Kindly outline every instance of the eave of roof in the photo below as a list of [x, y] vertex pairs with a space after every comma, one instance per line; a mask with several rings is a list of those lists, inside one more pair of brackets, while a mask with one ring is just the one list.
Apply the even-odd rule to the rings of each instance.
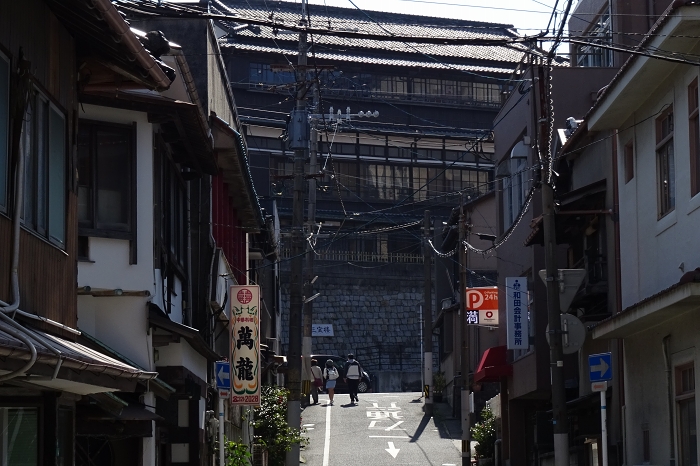
[[210, 348], [203, 339], [197, 329], [172, 321], [169, 318], [158, 315], [161, 311], [154, 311], [152, 305], [149, 308], [149, 324], [185, 338], [192, 348], [209, 361], [214, 361], [221, 360], [223, 357]]
[[192, 157], [193, 167], [209, 175], [215, 175], [218, 171], [213, 152], [209, 131], [206, 123], [201, 120], [200, 109], [196, 104], [170, 99], [154, 92], [124, 91], [117, 90], [112, 92], [102, 91], [81, 92], [79, 98], [81, 102], [109, 107], [120, 108], [146, 112], [159, 115], [175, 122], [183, 143]]
[[[251, 232], [258, 232], [264, 225], [262, 210], [252, 178], [246, 145], [242, 135], [211, 111], [210, 119], [214, 134], [214, 150], [221, 155], [220, 163], [223, 171], [230, 172], [230, 176], [225, 176], [229, 183], [232, 175], [238, 181], [235, 192], [245, 192], [247, 199], [242, 203], [235, 199], [237, 206], [246, 214], [243, 219], [243, 226]], [[231, 151], [235, 152], [236, 157], [230, 157]], [[223, 136], [224, 140], [218, 136]], [[240, 190], [241, 186], [245, 189]]]
[[88, 0], [84, 1], [70, 0], [46, 0], [48, 5], [63, 24], [81, 44], [105, 56], [122, 69], [126, 75], [140, 82], [148, 88], [159, 90], [167, 89], [172, 83], [160, 66], [164, 66], [147, 51], [116, 8], [109, 0]]
[[[596, 131], [603, 129], [607, 126], [600, 121], [616, 92], [620, 92], [620, 87], [624, 88], [627, 78], [634, 70], [639, 67], [638, 62], [647, 62], [654, 59], [636, 54], [632, 54], [622, 66], [618, 72], [600, 94], [595, 102], [584, 118], [590, 131]], [[661, 32], [673, 18], [678, 18], [674, 14], [678, 10], [685, 6], [694, 5], [698, 5], [698, 0], [675, 0], [660, 17], [654, 25], [647, 33], [640, 42], [636, 48], [638, 50], [643, 50], [649, 47], [655, 41], [663, 41], [667, 39], [667, 34]], [[694, 20], [700, 19], [695, 15]]]

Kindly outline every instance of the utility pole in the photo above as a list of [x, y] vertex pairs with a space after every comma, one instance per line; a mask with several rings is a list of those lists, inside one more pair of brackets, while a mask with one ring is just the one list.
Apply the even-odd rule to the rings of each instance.
[[426, 415], [432, 416], [433, 412], [432, 381], [432, 366], [433, 362], [432, 351], [432, 308], [431, 304], [432, 298], [431, 290], [432, 276], [432, 270], [430, 244], [430, 211], [426, 210], [424, 214], [424, 289], [423, 322], [424, 327], [423, 334], [424, 368], [424, 387], [425, 400], [424, 411]]
[[466, 220], [464, 212], [464, 203], [463, 194], [460, 193], [459, 238], [459, 243], [458, 247], [459, 255], [459, 291], [460, 303], [458, 316], [460, 320], [461, 346], [461, 352], [460, 356], [462, 385], [460, 393], [461, 407], [462, 443], [462, 466], [471, 466], [470, 434], [470, 426], [471, 422], [470, 415], [469, 370], [469, 336], [466, 311], [466, 284], [467, 286], [466, 253], [464, 243], [466, 239]]
[[[316, 279], [314, 275], [314, 252], [311, 244], [307, 243], [306, 264], [304, 287], [303, 338], [302, 349], [304, 369], [303, 373], [310, 379], [304, 379], [304, 387], [309, 387], [303, 391], [306, 405], [310, 404], [311, 363], [313, 311], [312, 306], [313, 286]], [[317, 128], [315, 120], [311, 123], [309, 148], [310, 164], [308, 187], [308, 208], [307, 217], [308, 233], [312, 235], [315, 227], [316, 195], [316, 180], [315, 176], [318, 170], [317, 165], [317, 149], [318, 139]], [[319, 102], [318, 87], [313, 84], [313, 106], [316, 110]]]
[[[560, 306], [559, 299], [558, 271], [556, 259], [556, 240], [554, 200], [553, 187], [550, 179], [548, 165], [554, 160], [546, 160], [546, 153], [542, 158], [545, 162], [541, 168], [541, 187], [545, 261], [550, 352], [550, 360], [555, 466], [568, 466], [569, 462], [568, 421], [566, 413], [566, 403]], [[547, 85], [544, 70], [542, 66], [538, 68], [540, 116], [539, 139], [540, 151], [548, 151], [549, 131], [549, 116], [546, 106], [548, 102], [545, 89]]]
[[[302, 294], [303, 244], [303, 199], [306, 151], [308, 150], [308, 121], [306, 101], [307, 83], [307, 63], [306, 0], [302, 0], [302, 13], [300, 23], [302, 30], [299, 35], [296, 105], [290, 120], [289, 142], [290, 148], [294, 150], [294, 180], [292, 226], [292, 251], [290, 286], [289, 338], [287, 386], [289, 393], [287, 420], [290, 428], [300, 430], [301, 402], [301, 349], [303, 299]], [[294, 444], [286, 456], [286, 466], [298, 466], [300, 462], [299, 444]]]

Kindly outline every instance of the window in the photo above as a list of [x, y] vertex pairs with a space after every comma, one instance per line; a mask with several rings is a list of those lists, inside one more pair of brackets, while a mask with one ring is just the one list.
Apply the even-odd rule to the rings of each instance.
[[688, 88], [689, 134], [689, 148], [691, 179], [691, 196], [697, 195], [700, 190], [700, 121], [699, 108], [698, 85], [698, 80], [696, 77]]
[[81, 120], [78, 138], [78, 218], [81, 235], [107, 237], [121, 239], [132, 239], [132, 232], [135, 232], [134, 206], [135, 200], [134, 185], [135, 147], [135, 125], [121, 125]]
[[657, 142], [656, 147], [657, 162], [658, 206], [658, 218], [661, 218], [675, 209], [675, 166], [673, 140], [673, 133], [674, 129], [673, 118], [673, 111], [672, 107], [665, 111], [656, 121], [656, 138]]
[[65, 246], [66, 206], [66, 129], [64, 116], [40, 91], [34, 90], [25, 114], [20, 143], [20, 153], [24, 161], [24, 192], [22, 218], [24, 226], [61, 247]]
[[675, 373], [675, 379], [678, 435], [680, 459], [679, 460], [679, 466], [697, 466], [698, 463], [697, 458], [698, 453], [697, 446], [697, 432], [694, 391], [695, 385], [694, 364], [690, 363], [676, 368]]
[[599, 16], [598, 20], [586, 34], [586, 41], [592, 45], [579, 45], [576, 49], [576, 54], [577, 66], [582, 67], [608, 67], [613, 66], [613, 59], [612, 50], [596, 47], [595, 44], [606, 45], [612, 45], [612, 39], [610, 10], [608, 9]]
[[7, 183], [9, 143], [9, 102], [10, 64], [6, 57], [0, 52], [0, 208], [7, 209]]
[[38, 465], [38, 451], [39, 447], [38, 428], [38, 409], [23, 407], [6, 407], [0, 409], [0, 464], [7, 465], [18, 465], [29, 466]]
[[631, 140], [624, 146], [624, 165], [625, 183], [627, 183], [633, 179], [634, 175], [634, 150], [633, 141]]

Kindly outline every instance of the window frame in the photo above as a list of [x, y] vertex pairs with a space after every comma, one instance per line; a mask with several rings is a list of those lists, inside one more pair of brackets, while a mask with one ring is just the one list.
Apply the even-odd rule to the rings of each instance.
[[656, 148], [655, 148], [657, 175], [657, 210], [658, 214], [657, 219], [659, 220], [675, 210], [676, 195], [674, 135], [673, 106], [669, 106], [655, 121], [656, 135]]
[[[21, 132], [21, 141], [19, 146], [20, 156], [24, 157], [23, 201], [21, 219], [22, 227], [64, 251], [67, 246], [67, 234], [68, 154], [68, 123], [65, 110], [55, 102], [51, 95], [36, 82], [31, 80], [30, 98], [24, 116]], [[60, 120], [60, 126], [56, 128], [54, 116]], [[58, 165], [61, 170], [55, 170]]]
[[[0, 212], [9, 213], [9, 205], [10, 199], [8, 194], [10, 186], [9, 168], [10, 152], [10, 141], [11, 137], [10, 128], [10, 115], [11, 79], [12, 61], [9, 55], [5, 54], [1, 47], [0, 49], [0, 62], [6, 63], [7, 71], [5, 76], [6, 82], [5, 89], [0, 88], [0, 92], [4, 92], [6, 103], [4, 118], [5, 120], [3, 124], [3, 109], [0, 109], [0, 140]], [[4, 78], [0, 76], [0, 84]], [[2, 103], [2, 96], [0, 96], [0, 103]], [[4, 138], [4, 148], [2, 146]], [[4, 158], [2, 154], [4, 149]]]
[[623, 159], [624, 167], [625, 185], [634, 179], [634, 142], [631, 138], [623, 147]]
[[691, 198], [697, 194], [700, 193], [700, 100], [698, 94], [698, 79], [697, 77], [688, 85], [688, 103], [689, 147], [690, 170], [691, 178]]
[[[137, 217], [136, 213], [137, 199], [137, 172], [136, 168], [137, 156], [137, 122], [127, 123], [120, 123], [80, 118], [79, 123], [78, 135], [86, 126], [90, 127], [89, 140], [90, 183], [88, 197], [89, 203], [90, 219], [86, 221], [78, 220], [78, 235], [85, 237], [95, 237], [128, 240], [130, 244], [130, 265], [136, 264]], [[94, 148], [95, 140], [94, 133], [100, 128], [112, 129], [116, 128], [128, 130], [130, 140], [128, 157], [130, 165], [129, 169], [130, 185], [128, 189], [128, 224], [127, 228], [98, 227], [97, 218], [97, 175], [94, 161], [96, 154]], [[78, 178], [78, 192], [83, 186]]]
[[[678, 463], [679, 466], [694, 466], [698, 464], [697, 425], [697, 419], [695, 405], [695, 380], [694, 361], [678, 365], [674, 367], [675, 389], [675, 406], [677, 435]], [[695, 449], [694, 447], [695, 458], [688, 462], [686, 456], [690, 455], [693, 450], [691, 443], [690, 426], [685, 426], [682, 411], [685, 405], [691, 405], [695, 423]], [[683, 382], [684, 374], [689, 370], [691, 371], [688, 380], [692, 386], [685, 387]], [[684, 443], [684, 428], [687, 427], [688, 435]]]

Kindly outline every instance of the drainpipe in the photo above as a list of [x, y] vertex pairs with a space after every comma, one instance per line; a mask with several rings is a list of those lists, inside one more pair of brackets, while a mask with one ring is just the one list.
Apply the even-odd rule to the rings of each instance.
[[[10, 327], [2, 326], [1, 328], [3, 332], [7, 333], [18, 339], [28, 347], [31, 353], [30, 359], [22, 368], [4, 375], [0, 376], [0, 383], [5, 381], [23, 375], [35, 364], [37, 357], [37, 353], [36, 348], [28, 338], [22, 333]], [[0, 319], [6, 321], [14, 321], [1, 312], [0, 315]]]
[[670, 450], [669, 466], [675, 466], [676, 461], [675, 456], [675, 440], [673, 416], [674, 397], [672, 391], [672, 368], [669, 348], [671, 335], [666, 335], [663, 339], [662, 345], [663, 349], [665, 366], [666, 366], [667, 386], [668, 416], [669, 426], [669, 452]]

